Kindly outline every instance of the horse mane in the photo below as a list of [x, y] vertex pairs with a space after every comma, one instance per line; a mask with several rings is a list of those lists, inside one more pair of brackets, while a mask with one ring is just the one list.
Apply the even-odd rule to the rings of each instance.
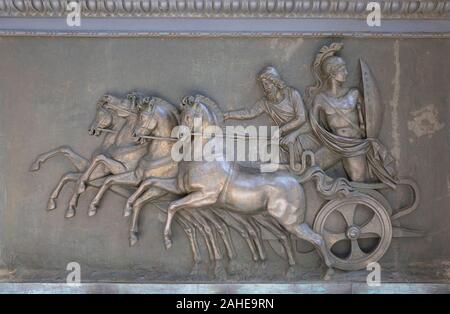
[[220, 108], [215, 101], [206, 96], [199, 94], [195, 96], [196, 101], [198, 101], [206, 105], [207, 108], [211, 110], [215, 117], [217, 126], [222, 127], [224, 123], [224, 116]]
[[159, 106], [163, 107], [172, 113], [175, 117], [178, 123], [179, 123], [180, 119], [180, 113], [178, 108], [174, 105], [163, 99], [156, 97], [152, 97], [152, 101], [153, 101], [155, 106]]

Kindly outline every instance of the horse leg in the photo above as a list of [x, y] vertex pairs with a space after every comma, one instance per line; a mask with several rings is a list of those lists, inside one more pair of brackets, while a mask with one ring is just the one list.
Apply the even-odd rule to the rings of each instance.
[[[194, 267], [193, 273], [195, 273], [197, 268], [198, 264], [200, 264], [202, 260], [198, 244], [196, 233], [196, 228], [201, 229], [197, 222], [190, 217], [189, 213], [182, 211], [176, 219], [182, 226], [185, 232], [190, 240], [191, 247], [192, 249], [195, 266]], [[157, 204], [153, 205], [162, 211], [162, 212], [167, 213], [167, 211], [163, 208]]]
[[295, 265], [295, 261], [292, 250], [291, 244], [288, 237], [283, 230], [265, 217], [261, 215], [256, 215], [252, 217], [270, 232], [275, 235], [275, 237], [279, 239], [279, 240], [282, 244], [288, 258], [288, 262], [290, 266], [291, 266]]
[[176, 195], [181, 194], [178, 187], [176, 178], [156, 178], [150, 177], [142, 182], [136, 191], [128, 198], [124, 211], [124, 215], [125, 217], [130, 215], [132, 211], [133, 205], [142, 194], [151, 187], [154, 186], [162, 189], [168, 192]]
[[[305, 240], [311, 243], [319, 252], [328, 268], [327, 276], [331, 275], [332, 271], [332, 264], [329, 259], [328, 252], [326, 248], [325, 243], [321, 235], [315, 232], [311, 229], [307, 223], [302, 223], [298, 224], [297, 222], [291, 223], [292, 222], [286, 223], [288, 222], [284, 221], [289, 219], [282, 219], [276, 216], [278, 215], [272, 215], [285, 229], [301, 239]], [[295, 209], [293, 208], [280, 209], [279, 201], [273, 204], [276, 208], [270, 209], [270, 203], [268, 209], [269, 213], [273, 212], [277, 213], [284, 212], [295, 212]], [[295, 221], [296, 219], [292, 219]]]
[[327, 267], [327, 270], [324, 276], [325, 281], [326, 280], [330, 279], [331, 275], [334, 273], [333, 266], [329, 258], [328, 252], [326, 248], [325, 243], [321, 235], [315, 233], [306, 223], [302, 223], [298, 225], [292, 225], [286, 228], [287, 230], [292, 232], [300, 238], [305, 240], [313, 244], [319, 252], [322, 257], [324, 262]]
[[203, 226], [188, 212], [184, 211], [180, 211], [179, 214], [181, 216], [187, 220], [195, 226], [199, 231], [204, 239], [210, 261], [214, 261], [214, 253], [210, 239], [207, 234]]
[[136, 176], [134, 171], [127, 172], [110, 176], [106, 179], [94, 198], [91, 202], [89, 210], [87, 215], [91, 216], [95, 215], [100, 202], [105, 192], [113, 185], [119, 185], [136, 186], [140, 181]]
[[[89, 177], [93, 171], [94, 171], [98, 164], [95, 159], [94, 159], [93, 163], [89, 166], [87, 170], [78, 178], [76, 185], [74, 189], [73, 194], [70, 201], [69, 202], [69, 206], [66, 211], [65, 216], [66, 218], [70, 218], [74, 216], [75, 216], [77, 204], [78, 204], [79, 197], [82, 192], [78, 192], [80, 191], [80, 186], [81, 184], [83, 188], [82, 191], [84, 192], [86, 187], [84, 183], [83, 182], [83, 176], [86, 176], [86, 173], [88, 173], [87, 177]], [[105, 175], [107, 174], [106, 172]]]
[[135, 203], [141, 196], [144, 192], [150, 188], [151, 184], [147, 181], [146, 180], [142, 182], [141, 183], [135, 192], [127, 199], [123, 214], [124, 218], [128, 216], [133, 212], [133, 208]]
[[65, 215], [66, 218], [71, 218], [74, 216], [75, 216], [77, 204], [78, 204], [79, 195], [74, 191], [71, 198], [69, 202], [69, 206], [66, 210]]
[[201, 214], [200, 210], [196, 211], [192, 211], [191, 214], [198, 222], [203, 228], [210, 241], [212, 248], [213, 251], [214, 261], [220, 260], [223, 258], [222, 253], [218, 245], [217, 244], [217, 240], [214, 231], [209, 224], [204, 218]]
[[247, 221], [245, 217], [236, 213], [229, 212], [230, 215], [244, 226], [245, 229], [247, 229], [250, 236], [255, 244], [258, 251], [259, 256], [262, 261], [266, 260], [265, 252], [263, 246], [259, 237], [256, 229]]
[[56, 208], [56, 200], [65, 184], [72, 181], [73, 182], [77, 181], [81, 174], [80, 172], [76, 173], [77, 172], [70, 172], [63, 175], [60, 180], [56, 187], [53, 191], [51, 195], [48, 203], [47, 210], [52, 210]]
[[[130, 235], [129, 242], [130, 246], [134, 246], [137, 242], [138, 238], [138, 224], [139, 216], [140, 212], [144, 205], [152, 200], [162, 197], [168, 193], [158, 188], [154, 188], [149, 190], [140, 198], [135, 203], [130, 231]], [[178, 221], [183, 228], [190, 241], [192, 251], [195, 265], [201, 264], [201, 255], [198, 246], [198, 242], [196, 236], [196, 231], [195, 227], [196, 222], [193, 222], [191, 217], [188, 216], [187, 213], [181, 212], [178, 218]], [[163, 209], [156, 205], [161, 211], [165, 212]]]
[[202, 260], [198, 245], [195, 226], [193, 226], [190, 222], [186, 220], [180, 215], [174, 219], [180, 224], [189, 240], [191, 248], [193, 254], [193, 258], [194, 262], [193, 272], [195, 272], [194, 270], [197, 269], [197, 265], [201, 263]]
[[246, 216], [246, 221], [248, 221], [249, 225], [252, 226], [255, 231], [256, 235], [255, 238], [259, 240], [260, 240], [261, 247], [261, 251], [263, 255], [263, 257], [261, 257], [261, 260], [264, 261], [266, 260], [265, 250], [263, 246], [261, 232], [261, 230], [257, 224], [254, 220], [252, 216], [248, 216], [247, 218]]
[[78, 172], [82, 172], [87, 168], [89, 164], [89, 160], [86, 159], [73, 151], [70, 147], [66, 146], [60, 146], [60, 147], [45, 153], [39, 155], [36, 159], [32, 164], [29, 171], [35, 171], [39, 170], [42, 163], [55, 156], [59, 154], [65, 155], [64, 157], [68, 158], [70, 162], [74, 165]]
[[[83, 174], [81, 174], [76, 183], [69, 205], [68, 209], [66, 211], [66, 215], [65, 213], [66, 218], [70, 218], [74, 216], [75, 214], [80, 194], [76, 190], [79, 183]], [[91, 172], [90, 177], [91, 180], [95, 180], [103, 178], [109, 174], [109, 170], [104, 167], [101, 168], [96, 165], [95, 166]], [[95, 187], [99, 187], [94, 184], [91, 186]], [[101, 172], [97, 173], [94, 171], [97, 171], [100, 170], [100, 171]], [[121, 193], [125, 195], [127, 194], [123, 193]]]
[[228, 212], [223, 211], [219, 209], [212, 209], [213, 212], [224, 221], [224, 222], [237, 231], [246, 242], [251, 252], [253, 260], [256, 262], [259, 258], [256, 247], [249, 234], [247, 230], [239, 223], [229, 215], [228, 216]]
[[92, 173], [98, 165], [103, 164], [106, 170], [110, 173], [116, 174], [126, 172], [127, 168], [120, 162], [113, 159], [109, 158], [102, 154], [95, 157], [91, 164], [88, 168], [83, 174], [80, 178], [77, 187], [77, 194], [82, 194], [86, 188], [86, 184], [89, 180]]
[[145, 191], [145, 190], [149, 188], [149, 185], [146, 185], [145, 182], [142, 182], [134, 193], [127, 199], [126, 204], [124, 209], [123, 214], [124, 217], [128, 217], [132, 212], [133, 214], [133, 208], [135, 203], [141, 196]]
[[204, 211], [200, 211], [201, 215], [205, 217], [207, 219], [213, 224], [220, 235], [225, 245], [225, 247], [227, 251], [228, 258], [231, 260], [235, 258], [236, 256], [235, 248], [234, 248], [231, 237], [229, 228], [228, 227], [224, 222], [217, 218], [216, 217], [210, 210], [202, 210]]
[[166, 248], [168, 249], [172, 246], [171, 235], [171, 224], [174, 216], [178, 210], [182, 209], [191, 210], [196, 208], [200, 208], [206, 206], [212, 205], [216, 203], [218, 195], [214, 191], [213, 193], [209, 193], [202, 191], [198, 191], [189, 194], [182, 198], [174, 201], [169, 204], [167, 218], [165, 227], [164, 232], [164, 239]]
[[159, 198], [167, 194], [167, 192], [158, 188], [153, 188], [148, 190], [134, 203], [133, 208], [133, 214], [130, 227], [129, 234], [129, 242], [130, 246], [134, 246], [138, 240], [138, 232], [139, 216], [142, 209], [144, 205], [152, 200]]
[[[81, 194], [85, 191], [86, 187], [86, 183], [94, 170], [96, 169], [99, 163], [100, 157], [100, 155], [97, 155], [92, 161], [85, 171], [84, 172], [80, 177], [76, 184], [74, 194]], [[107, 174], [109, 173], [105, 173], [105, 175]]]

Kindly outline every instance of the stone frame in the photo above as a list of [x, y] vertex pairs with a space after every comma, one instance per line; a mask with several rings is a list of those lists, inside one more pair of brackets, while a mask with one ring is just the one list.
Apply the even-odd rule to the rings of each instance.
[[[0, 0], [0, 36], [65, 36], [98, 37], [198, 37], [223, 36], [278, 37], [282, 36], [323, 37], [334, 36], [343, 37], [412, 37], [416, 38], [429, 37], [450, 37], [450, 1], [377, 1], [380, 5], [383, 22], [380, 27], [369, 27], [366, 23], [367, 14], [366, 7], [370, 0], [316, 0], [312, 1], [298, 0], [164, 0], [131, 0], [127, 1], [107, 0], [75, 0], [81, 3], [81, 15], [84, 20], [80, 27], [68, 27], [65, 22], [66, 10], [66, 0]], [[239, 23], [229, 23], [229, 19], [239, 19]]]
[[[82, 3], [83, 26], [79, 28], [70, 28], [65, 23], [64, 0], [0, 0], [0, 36], [127, 37], [306, 37], [425, 38], [450, 38], [450, 1], [380, 1], [384, 20], [381, 27], [368, 27], [365, 22], [366, 15], [365, 6], [370, 1], [362, 0], [327, 1], [249, 0], [219, 0], [213, 1], [199, 0], [143, 0], [139, 1], [97, 0], [77, 1]], [[388, 284], [381, 288], [368, 289], [364, 286], [332, 284], [328, 286], [324, 283], [296, 288], [298, 292], [313, 292], [326, 286], [327, 291], [354, 292], [387, 292], [391, 291], [438, 292], [448, 293], [448, 285], [424, 285]], [[38, 287], [34, 284], [5, 284], [0, 284], [0, 292], [64, 292], [65, 288], [57, 285], [43, 284]], [[138, 288], [121, 284], [120, 291], [141, 292], [169, 291], [165, 285], [148, 284]], [[211, 287], [194, 284], [179, 286], [169, 292], [176, 293], [188, 292], [203, 293], [205, 289], [210, 292], [215, 291]], [[258, 293], [266, 293], [274, 289], [273, 285], [260, 285]], [[89, 288], [84, 284], [77, 287], [71, 287], [67, 292], [82, 292]], [[276, 290], [280, 292], [291, 292], [292, 285], [279, 285]], [[115, 292], [114, 284], [106, 284], [106, 288], [100, 286], [99, 291]], [[216, 291], [225, 292], [236, 291], [228, 284]], [[239, 284], [237, 288], [252, 288], [251, 284], [247, 285]], [[239, 19], [239, 23], [228, 24], [230, 19]], [[113, 3], [113, 9], [108, 9], [107, 3]]]

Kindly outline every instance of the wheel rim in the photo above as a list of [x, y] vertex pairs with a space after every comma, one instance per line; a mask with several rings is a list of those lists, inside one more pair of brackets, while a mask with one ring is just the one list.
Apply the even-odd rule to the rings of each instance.
[[[335, 199], [325, 204], [316, 217], [314, 225], [314, 230], [323, 236], [328, 253], [334, 267], [344, 270], [355, 270], [364, 269], [369, 263], [378, 261], [385, 253], [389, 247], [392, 237], [392, 226], [389, 215], [383, 205], [376, 199], [368, 195], [356, 192], [348, 197], [341, 199]], [[364, 215], [357, 212], [363, 211]]]

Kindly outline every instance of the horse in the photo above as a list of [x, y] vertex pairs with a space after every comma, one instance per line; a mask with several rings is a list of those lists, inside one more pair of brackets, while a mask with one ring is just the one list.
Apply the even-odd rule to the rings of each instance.
[[[123, 127], [124, 120], [117, 115], [105, 105], [106, 102], [110, 96], [105, 95], [96, 102], [96, 114], [88, 130], [89, 135], [99, 137], [105, 133], [102, 143], [93, 153], [91, 159], [103, 152], [108, 150], [115, 142], [119, 134], [119, 130]], [[66, 183], [78, 181], [84, 172], [89, 168], [90, 160], [75, 152], [68, 146], [61, 146], [57, 148], [41, 154], [37, 157], [30, 167], [30, 171], [38, 171], [43, 163], [52, 158], [58, 155], [62, 155], [68, 159], [78, 171], [64, 174], [51, 194], [47, 206], [47, 210], [54, 210], [57, 206], [56, 200]], [[89, 184], [95, 187], [99, 187], [98, 181], [105, 177], [109, 173], [102, 164], [94, 170], [90, 177]], [[114, 192], [119, 195], [126, 198], [130, 197], [130, 192], [122, 187], [115, 187]], [[68, 211], [65, 216], [69, 218], [73, 216], [74, 212]], [[131, 101], [135, 95], [129, 94], [128, 97]]]
[[[91, 161], [111, 148], [116, 149], [113, 145], [117, 143], [117, 139], [127, 120], [125, 116], [121, 116], [126, 113], [119, 109], [113, 110], [114, 103], [122, 102], [117, 98], [109, 95], [105, 95], [100, 98], [96, 104], [96, 114], [88, 130], [89, 135], [99, 137], [105, 133], [101, 146], [92, 153]], [[31, 165], [30, 171], [38, 171], [43, 163], [49, 159], [59, 155], [63, 155], [73, 164], [77, 171], [64, 174], [51, 194], [48, 204], [47, 210], [52, 210], [57, 207], [56, 200], [66, 183], [78, 181], [88, 168], [90, 164], [89, 159], [85, 158], [72, 150], [69, 146], [60, 146], [60, 147], [39, 155]], [[202, 225], [194, 219], [178, 217], [177, 220], [188, 237], [193, 254], [194, 262], [197, 264], [201, 262], [201, 257], [197, 242], [196, 233], [196, 229], [199, 229], [205, 239], [208, 237]], [[99, 164], [92, 172], [89, 178], [88, 184], [93, 187], [100, 188], [104, 185], [99, 183], [99, 180], [106, 179], [111, 172], [104, 164]], [[137, 95], [131, 92], [127, 97], [128, 101], [124, 103], [123, 111], [127, 110], [136, 111], [137, 106]], [[111, 190], [117, 194], [127, 199], [131, 194], [130, 190], [119, 186], [112, 186]], [[70, 218], [74, 215], [66, 213], [66, 217]], [[211, 249], [210, 257], [213, 254]], [[108, 102], [113, 105], [107, 105]]]
[[[172, 177], [177, 173], [177, 164], [170, 156], [171, 146], [170, 136], [173, 128], [178, 125], [179, 113], [177, 108], [164, 100], [156, 97], [145, 97], [139, 105], [140, 110], [137, 119], [142, 121], [148, 131], [147, 135], [152, 135], [153, 140], [140, 137], [135, 137], [136, 133], [140, 135], [139, 130], [133, 129], [131, 133], [135, 143], [146, 144], [147, 149], [144, 155], [139, 155], [136, 167], [128, 166], [128, 171], [121, 172], [124, 168], [112, 168], [112, 172], [120, 172], [107, 177], [89, 206], [89, 212], [91, 216], [95, 215], [102, 198], [108, 189], [119, 185], [130, 187], [137, 187], [142, 180], [149, 176]], [[211, 259], [216, 260], [223, 259], [215, 238], [215, 234], [209, 223], [210, 222], [223, 238], [228, 255], [231, 259], [235, 257], [236, 253], [231, 241], [231, 236], [227, 225], [210, 213], [182, 213], [180, 224], [184, 226], [189, 225], [194, 226], [189, 237], [195, 237], [195, 227], [200, 230], [205, 239]], [[155, 189], [145, 195], [146, 201], [137, 203], [132, 222], [133, 226], [130, 239], [130, 246], [136, 245], [137, 237], [137, 217], [144, 204], [152, 200], [170, 198], [166, 191]], [[201, 259], [195, 240], [191, 242], [195, 262], [199, 263]], [[124, 216], [129, 216], [131, 212], [131, 207], [124, 211]], [[106, 164], [111, 163], [106, 160]]]
[[[179, 115], [178, 108], [159, 98], [154, 97], [143, 100], [143, 108], [139, 114], [134, 134], [140, 143], [149, 142], [147, 153], [142, 157], [134, 170], [111, 176], [107, 178], [95, 197], [91, 202], [90, 211], [95, 211], [108, 188], [118, 185], [137, 187], [146, 178], [151, 176], [166, 177], [175, 177], [178, 171], [178, 163], [171, 158], [171, 151], [173, 143], [171, 136], [173, 130], [179, 123]], [[222, 255], [215, 239], [215, 234], [209, 223], [217, 230], [223, 241], [229, 258], [233, 259], [236, 255], [227, 224], [210, 212], [192, 213], [182, 213], [181, 216], [192, 223], [196, 222], [199, 230], [204, 235], [210, 258], [215, 261], [222, 259]], [[130, 230], [130, 245], [134, 246], [138, 239], [138, 219], [141, 211], [145, 204], [152, 201], [172, 197], [165, 190], [153, 189], [144, 194], [140, 200], [133, 205], [133, 210], [130, 202], [128, 201], [124, 211], [124, 216], [128, 216], [133, 213]]]
[[[136, 166], [128, 170], [107, 177], [96, 195], [91, 202], [89, 211], [92, 215], [96, 213], [102, 198], [108, 189], [115, 185], [122, 185], [132, 187], [138, 186], [144, 178], [151, 176], [171, 177], [175, 175], [177, 171], [177, 163], [170, 158], [170, 135], [172, 130], [178, 123], [178, 113], [177, 108], [162, 99], [155, 97], [144, 97], [141, 109], [137, 119], [143, 119], [147, 116], [152, 116], [148, 120], [146, 126], [156, 138], [160, 136], [161, 140], [147, 140], [141, 137], [136, 138], [136, 130], [133, 126], [132, 134], [134, 141], [142, 144], [146, 144], [146, 151], [138, 161]], [[158, 194], [158, 199], [168, 193], [164, 191], [162, 194]], [[125, 211], [124, 216], [128, 216], [131, 212]], [[167, 136], [166, 140], [162, 139]]]
[[[132, 133], [137, 116], [137, 110], [135, 102], [130, 97], [126, 98], [121, 98], [110, 95], [105, 95], [97, 111], [101, 116], [101, 120], [91, 127], [90, 132], [96, 134], [106, 131], [119, 125], [117, 133], [113, 136], [105, 149], [96, 153], [92, 157], [89, 165], [82, 175], [78, 178], [75, 190], [69, 203], [69, 207], [66, 212], [66, 218], [74, 217], [79, 197], [86, 190], [86, 184], [94, 178], [92, 175], [101, 164], [103, 176], [123, 172], [130, 168], [134, 168], [140, 158], [145, 153], [147, 144], [138, 143]], [[90, 216], [96, 213], [88, 212]]]
[[[276, 220], [282, 228], [295, 236], [309, 242], [317, 249], [329, 271], [333, 269], [322, 236], [314, 232], [305, 221], [306, 202], [304, 190], [301, 184], [315, 177], [318, 192], [330, 197], [330, 195], [351, 190], [350, 185], [344, 181], [334, 182], [332, 191], [324, 184], [325, 173], [319, 169], [311, 169], [300, 177], [285, 171], [269, 173], [254, 173], [236, 168], [234, 162], [229, 161], [223, 156], [212, 161], [180, 161], [176, 178], [165, 178], [151, 177], [146, 179], [142, 184], [145, 188], [138, 188], [133, 197], [149, 188], [146, 193], [156, 188], [183, 196], [169, 203], [164, 231], [164, 244], [168, 250], [172, 245], [171, 232], [171, 225], [175, 214], [181, 210], [186, 211], [201, 208], [218, 207], [234, 213], [245, 215], [254, 215], [263, 214], [268, 215]], [[213, 101], [202, 95], [184, 97], [182, 103], [181, 124], [193, 131], [195, 119], [201, 119], [201, 126], [202, 130], [219, 125], [224, 121], [219, 108]], [[199, 135], [194, 132], [194, 136], [201, 136], [202, 145], [208, 144], [212, 148], [217, 138]]]

